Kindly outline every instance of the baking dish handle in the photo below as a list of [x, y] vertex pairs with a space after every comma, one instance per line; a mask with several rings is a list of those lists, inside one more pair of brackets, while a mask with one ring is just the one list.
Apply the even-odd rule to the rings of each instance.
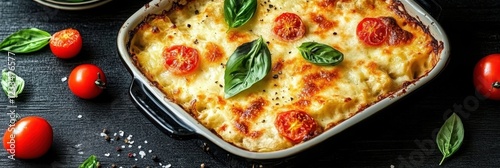
[[175, 139], [189, 139], [194, 138], [196, 134], [190, 127], [177, 117], [174, 115], [172, 111], [165, 107], [145, 86], [142, 82], [134, 78], [130, 87], [129, 94], [134, 103], [139, 110], [157, 127], [163, 132], [169, 136]]
[[442, 9], [441, 7], [436, 1], [432, 0], [414, 0], [414, 1], [430, 14], [434, 19], [439, 20], [440, 14], [441, 16]]

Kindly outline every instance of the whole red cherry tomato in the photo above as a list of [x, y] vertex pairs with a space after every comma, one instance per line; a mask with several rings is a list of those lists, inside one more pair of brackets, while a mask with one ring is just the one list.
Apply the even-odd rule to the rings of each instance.
[[81, 98], [86, 99], [91, 99], [96, 97], [101, 94], [106, 85], [106, 77], [104, 73], [100, 68], [95, 65], [91, 64], [83, 64], [74, 68], [68, 78], [68, 85], [73, 94]]
[[65, 59], [74, 57], [75, 56], [79, 53], [82, 47], [82, 38], [78, 30], [72, 28], [68, 28], [57, 32], [53, 34], [50, 40], [50, 44], [49, 45], [52, 52], [56, 57]]
[[473, 74], [473, 82], [475, 87], [478, 92], [484, 96], [489, 99], [496, 100], [500, 100], [500, 53], [492, 54], [488, 55], [477, 62]]
[[53, 131], [51, 126], [44, 118], [35, 116], [28, 116], [30, 117], [25, 117], [10, 125], [9, 126], [6, 131], [3, 138], [3, 146], [7, 151], [9, 155], [19, 159], [33, 159], [38, 158], [44, 155], [50, 148], [52, 144], [53, 140]]

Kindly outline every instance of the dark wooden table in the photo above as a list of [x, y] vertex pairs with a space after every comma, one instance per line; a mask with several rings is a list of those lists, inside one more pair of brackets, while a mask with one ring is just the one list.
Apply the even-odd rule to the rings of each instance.
[[[82, 52], [75, 59], [63, 60], [55, 58], [48, 47], [38, 52], [16, 56], [16, 73], [26, 80], [25, 90], [19, 98], [15, 100], [16, 112], [22, 116], [42, 116], [50, 122], [54, 131], [54, 142], [48, 154], [37, 160], [12, 160], [7, 157], [7, 152], [0, 150], [0, 167], [76, 167], [90, 155], [96, 154], [104, 167], [110, 167], [113, 163], [122, 167], [159, 167], [169, 165], [173, 167], [239, 167], [260, 167], [237, 158], [234, 158], [212, 148], [206, 153], [201, 140], [176, 140], [168, 137], [147, 120], [131, 102], [128, 91], [132, 78], [121, 62], [117, 52], [116, 41], [118, 30], [127, 18], [149, 1], [145, 0], [116, 0], [97, 8], [80, 11], [66, 11], [46, 7], [32, 1], [22, 0], [0, 0], [0, 40], [22, 28], [35, 27], [53, 33], [64, 28], [73, 27], [80, 31], [84, 39]], [[283, 160], [278, 165], [285, 167], [483, 167], [500, 167], [500, 102], [480, 99], [476, 96], [472, 82], [472, 70], [475, 63], [482, 57], [491, 53], [500, 52], [500, 2], [493, 0], [476, 1], [462, 0], [436, 0], [443, 7], [438, 21], [444, 28], [450, 40], [451, 46], [451, 58], [447, 67], [437, 78], [404, 99], [315, 147], [289, 160]], [[104, 94], [94, 100], [85, 100], [75, 97], [69, 90], [66, 82], [61, 79], [67, 77], [73, 68], [81, 63], [93, 63], [101, 67], [108, 77], [109, 85]], [[437, 166], [442, 156], [434, 142], [437, 131], [443, 123], [447, 114], [452, 111], [457, 112], [462, 118], [465, 128], [465, 139], [461, 149], [441, 166]], [[8, 126], [7, 97], [0, 94], [0, 132], [4, 132]], [[107, 129], [111, 135], [123, 130], [124, 136], [121, 140], [108, 142], [101, 135], [102, 129]], [[7, 53], [0, 52], [0, 69], [7, 68]], [[133, 142], [130, 146], [122, 141], [130, 135]], [[124, 145], [125, 149], [117, 153], [116, 148]], [[156, 162], [151, 159], [154, 154], [160, 159]], [[144, 151], [146, 155], [142, 158], [139, 151]], [[129, 159], [128, 153], [137, 154]]]

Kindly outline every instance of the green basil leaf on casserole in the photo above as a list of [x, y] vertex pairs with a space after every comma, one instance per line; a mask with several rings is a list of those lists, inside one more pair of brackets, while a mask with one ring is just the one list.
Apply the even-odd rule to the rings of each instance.
[[271, 54], [264, 41], [261, 36], [259, 39], [243, 44], [236, 49], [227, 62], [224, 77], [225, 83], [224, 90], [225, 94], [225, 98], [229, 98], [249, 88], [254, 84], [263, 79], [269, 72], [271, 68]]
[[253, 16], [256, 10], [257, 6], [257, 0], [225, 0], [224, 3], [224, 17], [226, 22], [229, 26], [231, 28], [235, 28], [243, 25], [249, 21]]
[[344, 57], [343, 53], [328, 45], [315, 42], [304, 42], [298, 48], [303, 58], [309, 62], [319, 65], [336, 65], [343, 61], [343, 57]]

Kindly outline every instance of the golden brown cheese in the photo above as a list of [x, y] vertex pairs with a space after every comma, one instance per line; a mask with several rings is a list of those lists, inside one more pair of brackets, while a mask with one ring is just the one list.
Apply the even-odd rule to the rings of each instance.
[[[244, 149], [257, 152], [274, 151], [291, 147], [295, 144], [280, 134], [275, 127], [276, 116], [280, 112], [291, 110], [301, 110], [313, 117], [320, 131], [331, 128], [380, 100], [402, 89], [426, 74], [435, 66], [442, 45], [433, 38], [422, 24], [407, 14], [400, 2], [388, 0], [321, 0], [317, 1], [303, 0], [298, 1], [282, 0], [258, 0], [258, 7], [255, 15], [246, 25], [230, 30], [224, 20], [223, 7], [223, 0], [196, 0], [181, 4], [175, 3], [162, 14], [152, 15], [137, 28], [130, 43], [130, 51], [140, 70], [165, 93], [166, 97], [182, 107], [206, 127], [212, 130], [224, 140]], [[224, 98], [224, 77], [225, 63], [237, 47], [244, 43], [254, 40], [262, 35], [272, 55], [272, 68], [268, 75], [249, 89], [228, 99]], [[175, 45], [184, 45], [196, 49], [200, 54], [200, 64], [195, 72], [185, 75], [175, 75], [166, 69], [162, 53], [165, 48]], [[297, 48], [301, 43], [310, 41], [321, 42], [337, 49], [344, 54], [344, 61], [336, 66], [320, 66], [310, 63], [303, 59]], [[306, 33], [304, 37], [292, 42], [282, 41], [272, 33], [271, 28], [275, 18], [283, 12], [290, 12], [299, 15], [306, 26]], [[379, 46], [369, 46], [360, 41], [356, 35], [357, 24], [365, 17], [381, 18], [389, 28], [389, 41]]]

